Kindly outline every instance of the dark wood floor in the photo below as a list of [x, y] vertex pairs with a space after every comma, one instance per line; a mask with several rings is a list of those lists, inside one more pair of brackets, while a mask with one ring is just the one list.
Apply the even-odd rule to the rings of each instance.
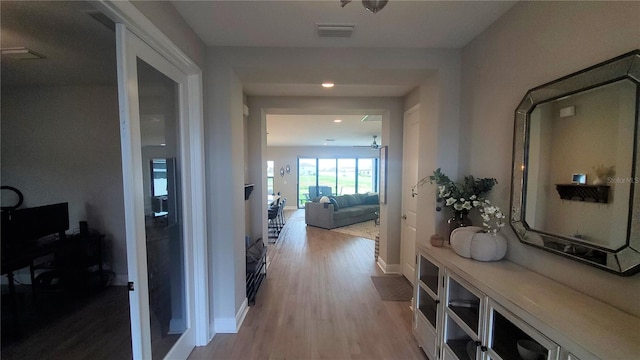
[[39, 293], [37, 299], [33, 300], [29, 285], [18, 288], [18, 297], [20, 301], [18, 334], [11, 318], [17, 314], [8, 314], [8, 294], [3, 295], [2, 340], [2, 359], [127, 359], [132, 358], [128, 298], [128, 290], [122, 286], [112, 286], [90, 294], [48, 293]]
[[427, 359], [411, 333], [411, 313], [408, 302], [381, 301], [369, 276], [381, 274], [374, 261], [374, 245], [373, 241], [313, 227], [305, 227], [303, 211], [298, 211], [291, 216], [278, 242], [269, 248], [270, 265], [267, 278], [257, 295], [256, 303], [250, 310], [238, 334], [217, 334], [208, 346], [196, 348], [189, 359], [423, 359]]
[[[218, 334], [208, 346], [196, 348], [189, 359], [427, 359], [411, 333], [411, 313], [408, 302], [381, 301], [369, 276], [382, 274], [373, 261], [374, 241], [311, 227], [307, 228], [304, 222], [304, 213], [300, 211], [290, 216], [278, 242], [268, 247], [270, 264], [267, 277], [238, 334]], [[110, 287], [94, 295], [69, 302], [63, 312], [51, 315], [46, 324], [31, 323], [34, 328], [16, 339], [5, 331], [5, 295], [3, 301], [2, 359], [131, 359], [131, 337], [129, 324], [128, 294], [125, 287]], [[26, 299], [31, 295], [24, 288], [20, 296]], [[45, 302], [49, 308], [55, 307], [54, 303]]]

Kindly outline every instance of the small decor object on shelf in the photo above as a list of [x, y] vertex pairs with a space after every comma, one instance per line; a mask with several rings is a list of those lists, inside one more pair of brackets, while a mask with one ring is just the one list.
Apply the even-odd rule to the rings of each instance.
[[437, 204], [436, 211], [442, 211], [442, 204], [446, 207], [450, 207], [454, 212], [454, 217], [448, 220], [449, 228], [449, 236], [451, 236], [451, 232], [457, 228], [471, 225], [471, 221], [466, 217], [470, 210], [483, 206], [483, 195], [490, 191], [497, 183], [496, 178], [476, 178], [470, 175], [464, 177], [463, 183], [454, 182], [438, 168], [433, 174], [420, 180], [411, 190], [414, 197], [417, 195], [417, 188], [427, 183], [436, 184], [438, 187], [436, 198]]
[[459, 228], [454, 230], [451, 235], [451, 247], [458, 255], [480, 261], [496, 261], [501, 259], [505, 256], [507, 248], [507, 241], [499, 232], [504, 225], [504, 219], [505, 217], [500, 208], [492, 204], [487, 200], [482, 200], [483, 207], [479, 208], [483, 222], [484, 228], [473, 226]]
[[285, 172], [288, 174], [290, 174], [291, 170], [290, 166], [288, 163], [285, 168]]
[[281, 167], [280, 170], [280, 176], [283, 177], [284, 177], [285, 173], [285, 171], [284, 167]]
[[601, 185], [606, 183], [609, 182], [611, 177], [615, 175], [615, 166], [613, 166], [607, 167], [601, 164], [601, 165], [592, 167], [594, 171], [596, 175], [596, 176], [592, 183], [594, 185]]
[[442, 247], [444, 244], [444, 240], [443, 236], [438, 234], [435, 234], [430, 237], [430, 242], [432, 246], [438, 247]]
[[572, 175], [572, 183], [575, 184], [585, 184], [586, 182], [586, 175], [581, 173], [577, 173]]
[[449, 234], [451, 234], [454, 230], [458, 228], [467, 226], [471, 226], [472, 224], [471, 220], [467, 217], [467, 212], [465, 211], [454, 211], [454, 216], [448, 219], [447, 221]]

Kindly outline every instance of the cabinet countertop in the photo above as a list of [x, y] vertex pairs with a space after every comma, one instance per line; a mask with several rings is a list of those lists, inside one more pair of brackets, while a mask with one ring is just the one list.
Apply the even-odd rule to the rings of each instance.
[[640, 359], [640, 318], [632, 315], [507, 260], [492, 262], [482, 262], [460, 257], [448, 246], [438, 248], [418, 243], [417, 248], [437, 260], [509, 310], [577, 356], [597, 357], [603, 359]]

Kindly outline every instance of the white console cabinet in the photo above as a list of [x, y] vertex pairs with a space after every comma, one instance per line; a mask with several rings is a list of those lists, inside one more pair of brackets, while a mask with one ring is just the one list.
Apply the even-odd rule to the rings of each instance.
[[436, 248], [428, 246], [417, 246], [417, 256], [415, 297], [414, 334], [430, 360], [534, 360], [640, 359], [640, 319], [621, 311], [508, 261], [492, 262], [485, 263], [459, 257], [450, 248]]

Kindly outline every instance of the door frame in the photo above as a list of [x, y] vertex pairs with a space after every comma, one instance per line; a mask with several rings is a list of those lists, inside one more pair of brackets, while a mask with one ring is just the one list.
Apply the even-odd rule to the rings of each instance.
[[[130, 2], [104, 0], [100, 0], [92, 4], [115, 22], [124, 24], [126, 28], [138, 37], [187, 76], [187, 85], [184, 90], [187, 94], [187, 133], [180, 135], [189, 139], [184, 156], [189, 160], [186, 177], [184, 185], [190, 187], [191, 198], [182, 206], [187, 207], [191, 214], [189, 222], [185, 221], [184, 228], [189, 228], [192, 241], [191, 251], [193, 258], [193, 264], [191, 274], [194, 287], [193, 311], [196, 318], [192, 326], [195, 331], [195, 346], [205, 346], [215, 334], [209, 324], [210, 319], [209, 310], [209, 284], [207, 264], [207, 245], [204, 143], [202, 72], [200, 68]], [[121, 115], [130, 109], [120, 109]], [[134, 352], [135, 359], [142, 354]]]
[[[414, 113], [418, 112], [419, 117], [420, 104], [416, 104], [404, 112], [403, 117], [403, 155], [402, 178], [401, 182], [402, 186], [401, 201], [401, 211], [403, 215], [403, 218], [400, 229], [400, 243], [401, 247], [400, 252], [400, 271], [406, 278], [405, 271], [405, 267], [406, 263], [405, 258], [405, 248], [406, 244], [405, 233], [407, 225], [406, 224], [406, 211], [405, 207], [406, 205], [405, 200], [407, 193], [410, 189], [405, 186], [405, 176], [404, 159], [406, 155], [404, 146], [406, 145], [407, 127], [407, 121], [409, 116]], [[415, 276], [416, 275], [408, 277], [408, 280], [413, 284], [415, 280]], [[414, 258], [415, 260], [417, 237], [415, 243], [413, 244], [414, 252]], [[416, 146], [419, 148], [420, 139], [418, 135]], [[420, 118], [417, 119], [418, 129], [420, 126]], [[415, 274], [416, 268], [416, 263], [414, 262], [413, 268]], [[417, 176], [414, 182], [418, 181], [419, 176]], [[417, 222], [416, 224], [416, 231], [417, 229]], [[416, 212], [417, 214], [417, 207]]]

